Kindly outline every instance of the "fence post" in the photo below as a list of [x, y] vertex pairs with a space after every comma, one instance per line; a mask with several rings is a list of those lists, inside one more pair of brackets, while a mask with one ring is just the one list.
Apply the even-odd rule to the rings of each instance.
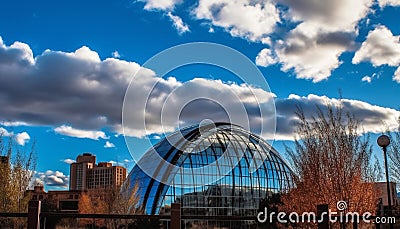
[[351, 229], [358, 229], [358, 225], [357, 221], [353, 221], [353, 228]]
[[[320, 220], [322, 216], [323, 218], [322, 222], [318, 222], [318, 229], [329, 229], [329, 221], [327, 213], [328, 213], [329, 209], [328, 204], [320, 204], [322, 205], [317, 205], [317, 210], [318, 220]], [[324, 213], [324, 216], [321, 214]]]
[[28, 204], [28, 229], [40, 229], [40, 219], [41, 205], [41, 201], [35, 201], [31, 200]]
[[171, 229], [181, 229], [181, 205], [178, 203], [172, 203], [171, 208], [171, 224], [170, 222]]

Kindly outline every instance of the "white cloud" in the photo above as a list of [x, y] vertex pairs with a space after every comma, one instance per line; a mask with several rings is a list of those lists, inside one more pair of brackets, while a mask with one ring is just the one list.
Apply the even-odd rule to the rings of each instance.
[[[214, 26], [222, 27], [232, 35], [244, 38], [251, 41], [267, 44], [270, 48], [262, 50], [256, 57], [256, 63], [261, 66], [267, 66], [280, 63], [284, 72], [293, 70], [297, 78], [308, 79], [318, 82], [329, 78], [333, 70], [341, 65], [339, 58], [345, 51], [351, 51], [354, 47], [354, 41], [358, 34], [358, 22], [367, 16], [374, 1], [370, 0], [350, 1], [346, 0], [320, 1], [311, 0], [293, 1], [288, 0], [268, 1], [234, 0], [200, 0], [194, 11], [195, 18], [205, 20]], [[298, 24], [293, 29], [286, 31], [276, 27], [277, 23], [284, 20]], [[279, 41], [270, 41], [271, 34], [278, 35]]]
[[35, 175], [35, 177], [41, 180], [45, 184], [48, 186], [51, 186], [63, 188], [67, 188], [69, 184], [69, 176], [66, 175], [59, 171], [56, 171], [48, 170], [45, 172], [37, 172]]
[[[297, 78], [310, 79], [316, 82], [329, 78], [333, 70], [339, 67], [341, 63], [339, 59], [341, 54], [352, 49], [354, 45], [354, 40], [358, 33], [356, 24], [369, 13], [373, 0], [350, 1], [344, 0], [324, 1], [304, 0], [300, 1], [278, 0], [277, 3], [287, 6], [287, 10], [278, 6], [273, 1], [227, 0], [200, 0], [194, 11], [196, 18], [208, 20], [212, 25], [221, 27], [228, 31], [232, 36], [238, 36], [250, 40], [272, 45], [270, 49], [264, 49], [256, 56], [256, 63], [261, 66], [267, 66], [272, 64], [281, 63], [283, 71], [293, 70], [296, 74]], [[274, 44], [270, 41], [269, 36], [277, 31], [276, 24], [281, 21], [281, 15], [285, 20], [299, 23], [294, 29], [279, 35], [283, 38]]]
[[72, 159], [66, 158], [68, 159], [64, 159], [63, 162], [69, 164], [75, 163], [76, 161]]
[[291, 94], [288, 98], [282, 99], [276, 99], [277, 119], [277, 128], [276, 139], [281, 140], [294, 140], [296, 124], [298, 121], [295, 112], [297, 106], [301, 106], [307, 118], [309, 118], [316, 113], [316, 105], [320, 106], [324, 112], [328, 104], [337, 105], [341, 103], [344, 111], [354, 115], [360, 122], [361, 132], [365, 132], [380, 133], [386, 131], [386, 124], [390, 130], [394, 130], [397, 126], [397, 119], [400, 115], [400, 111], [394, 109], [377, 106], [359, 100], [345, 99], [340, 100], [333, 98], [329, 98], [325, 96], [321, 96], [310, 94], [307, 96], [300, 96]]
[[0, 123], [2, 124], [0, 125], [7, 126], [29, 126], [31, 125], [25, 122], [15, 121], [16, 122], [10, 121], [4, 121]]
[[[281, 70], [286, 71], [293, 70], [297, 77], [303, 79], [310, 79], [314, 82], [318, 82], [329, 78], [333, 70], [339, 67], [341, 63], [339, 59], [342, 53], [353, 49], [354, 45], [354, 40], [358, 33], [357, 23], [369, 13], [373, 0], [354, 1], [336, 0], [327, 2], [323, 1], [306, 0], [300, 1], [280, 0], [279, 2], [288, 7], [288, 11], [282, 15], [288, 20], [300, 23], [296, 27], [283, 36], [283, 38], [274, 43], [272, 47], [272, 53], [281, 65]], [[257, 56], [267, 58], [271, 53], [261, 53]], [[263, 66], [261, 62], [260, 66]]]
[[259, 66], [268, 67], [266, 66], [272, 65], [277, 63], [277, 59], [276, 56], [274, 56], [271, 50], [272, 49], [265, 48], [264, 49], [260, 51], [256, 58], [256, 64]]
[[[124, 106], [124, 113], [129, 114], [128, 118], [124, 120], [125, 130], [125, 134], [137, 137], [142, 137], [148, 134], [161, 134], [167, 132], [173, 131], [179, 126], [185, 126], [197, 123], [205, 119], [210, 119], [217, 122], [229, 122], [236, 117], [239, 125], [248, 126], [247, 117], [240, 119], [237, 117], [246, 113], [250, 122], [250, 128], [257, 133], [260, 129], [260, 123], [265, 125], [270, 124], [271, 120], [267, 118], [260, 117], [260, 108], [265, 112], [274, 112], [272, 100], [275, 95], [271, 93], [258, 88], [252, 88], [246, 85], [240, 85], [233, 83], [225, 83], [219, 80], [212, 80], [197, 78], [188, 81], [183, 84], [177, 81], [173, 78], [161, 79], [154, 89], [154, 93], [146, 100], [146, 88], [151, 88], [152, 83], [160, 78], [149, 78], [142, 82], [138, 82], [132, 85], [127, 94], [126, 101], [131, 101], [128, 106]], [[145, 113], [140, 106], [140, 101], [147, 101]], [[143, 128], [143, 124], [146, 120], [146, 132]], [[197, 98], [194, 100], [188, 98], [188, 94], [192, 98]]]
[[123, 162], [119, 162], [111, 160], [107, 162], [110, 163], [114, 166], [124, 166], [129, 162], [126, 162], [126, 158]]
[[9, 137], [9, 136], [13, 136], [13, 135], [12, 131], [11, 133], [9, 132], [5, 129], [1, 127], [0, 128], [0, 136]]
[[16, 141], [18, 145], [24, 146], [25, 144], [29, 142], [30, 138], [29, 134], [27, 132], [23, 132], [16, 134], [13, 133], [8, 131], [2, 127], [0, 127], [0, 136], [9, 137], [13, 137], [15, 141]]
[[183, 0], [139, 0], [146, 3], [144, 7], [144, 9], [149, 10], [171, 10], [177, 5], [183, 2]]
[[30, 138], [29, 134], [26, 132], [21, 132], [23, 133], [19, 133], [15, 135], [15, 140], [18, 144], [23, 146], [24, 145], [29, 142]]
[[398, 83], [400, 83], [400, 67], [398, 67], [394, 74], [393, 79], [395, 81]]
[[100, 60], [99, 55], [85, 46], [71, 53], [47, 50], [34, 58], [29, 46], [15, 41], [14, 45], [8, 46], [2, 43], [0, 47], [0, 108], [0, 120], [10, 120], [12, 121], [1, 123], [7, 126], [36, 125], [58, 126], [66, 123], [79, 129], [90, 130], [98, 130], [106, 126], [112, 129], [121, 122], [121, 113], [116, 111], [121, 109], [124, 93], [131, 79], [140, 67], [137, 63], [111, 58]]
[[400, 1], [398, 0], [378, 0], [379, 4], [379, 6], [383, 8], [383, 7], [390, 6], [400, 6]]
[[[263, 1], [257, 0], [198, 0], [192, 7], [192, 16], [213, 32], [215, 27], [222, 28], [234, 37], [240, 37], [253, 42], [258, 42], [268, 45], [269, 49], [263, 49], [256, 57], [257, 64], [264, 67], [274, 64], [281, 64], [281, 70], [286, 72], [293, 71], [299, 79], [308, 79], [318, 82], [329, 78], [332, 72], [342, 64], [339, 58], [345, 51], [353, 51], [355, 46], [355, 39], [358, 35], [358, 23], [372, 11], [371, 6], [376, 2], [372, 0], [360, 0], [356, 1], [340, 0], [325, 1], [305, 0], [298, 1], [286, 0], [267, 0]], [[177, 3], [170, 0], [165, 2], [159, 1], [146, 1], [145, 9], [156, 9], [166, 11], [170, 17], [175, 16], [180, 19], [179, 15], [172, 15], [173, 10]], [[189, 28], [182, 23], [174, 23], [179, 31], [185, 31]], [[285, 29], [279, 24], [283, 22], [294, 26], [294, 29], [290, 26]], [[394, 5], [398, 3], [393, 0], [386, 0], [387, 4]], [[271, 36], [277, 37], [276, 41], [271, 40]]]
[[372, 81], [372, 77], [368, 76], [364, 76], [361, 80], [363, 82], [371, 83]]
[[[92, 62], [100, 62], [101, 60], [98, 53], [92, 50], [86, 46], [83, 46], [75, 51], [74, 53], [66, 53], [66, 55], [71, 57], [72, 58], [76, 58], [87, 61]], [[54, 52], [50, 50], [47, 50], [43, 53], [46, 54], [51, 54]], [[65, 54], [62, 52], [57, 52], [60, 54]], [[28, 47], [29, 49], [29, 46]]]
[[362, 44], [360, 48], [356, 53], [352, 61], [355, 65], [361, 62], [371, 62], [375, 66], [387, 65], [392, 66], [396, 66], [400, 65], [400, 36], [394, 36], [390, 30], [384, 26], [379, 26], [369, 33], [366, 40]]
[[378, 79], [380, 78], [380, 74], [374, 73], [373, 72], [372, 76], [367, 76], [369, 75], [364, 76], [361, 80], [363, 82], [371, 83], [374, 79]]
[[[309, 0], [291, 1], [293, 0], [278, 0], [278, 2], [287, 6], [288, 6], [288, 13], [284, 16], [291, 20], [309, 24], [309, 26], [317, 28], [324, 31], [355, 31], [358, 22], [370, 12], [370, 7], [374, 2], [374, 0], [360, 0], [356, 1], [340, 0], [323, 1]], [[313, 32], [319, 31], [317, 30]]]
[[181, 34], [191, 31], [190, 30], [187, 24], [184, 23], [182, 19], [178, 16], [174, 15], [170, 12], [168, 12], [167, 15], [173, 23], [174, 26], [180, 35]]
[[106, 141], [105, 146], [104, 144], [104, 148], [115, 148], [115, 146], [112, 142]]
[[[235, 37], [240, 37], [253, 42], [260, 42], [266, 44], [271, 48], [262, 50], [256, 57], [256, 62], [260, 67], [280, 63], [282, 71], [292, 71], [296, 74], [297, 78], [308, 79], [318, 82], [329, 78], [332, 72], [341, 65], [340, 57], [344, 52], [354, 50], [354, 41], [358, 34], [358, 23], [370, 13], [374, 0], [361, 0], [357, 1], [339, 0], [333, 0], [328, 2], [311, 0], [292, 1], [288, 0], [280, 0], [276, 1], [268, 0], [264, 1], [242, 0], [199, 0], [193, 7], [192, 15], [197, 19], [203, 21], [202, 24], [209, 24], [210, 31], [214, 31], [213, 27], [221, 27]], [[181, 20], [180, 16], [172, 15], [172, 10], [177, 3], [173, 1], [165, 1], [161, 5], [161, 1], [146, 1], [146, 8], [166, 11], [168, 16], [173, 20], [178, 31], [182, 33], [190, 29]], [[297, 23], [295, 27], [288, 31], [277, 29], [277, 24], [283, 21]], [[281, 39], [276, 42], [270, 39], [271, 34], [278, 35]], [[394, 4], [393, 0], [386, 0], [387, 4]]]
[[[59, 51], [48, 51], [34, 58], [34, 62], [26, 61], [26, 48], [12, 50], [3, 44], [0, 48], [1, 61], [0, 66], [0, 120], [13, 120], [17, 123], [58, 126], [54, 132], [73, 137], [96, 139], [108, 139], [105, 133], [99, 129], [108, 128], [118, 134], [122, 134], [121, 121], [121, 111], [125, 91], [132, 77], [139, 68], [138, 64], [112, 58], [101, 61], [95, 52], [87, 48], [82, 48], [72, 53], [66, 53]], [[235, 109], [244, 105], [251, 121], [250, 126], [257, 127], [260, 123], [271, 124], [271, 120], [260, 118], [259, 107], [267, 108], [270, 101], [275, 99], [278, 116], [278, 138], [287, 138], [293, 135], [294, 120], [291, 115], [297, 101], [309, 106], [313, 101], [321, 102], [325, 101], [322, 96], [297, 97], [293, 96], [286, 99], [276, 99], [272, 93], [256, 88], [214, 80], [196, 78], [184, 83], [180, 82], [174, 77], [163, 79], [150, 70], [145, 70], [136, 75], [132, 83], [135, 89], [131, 95], [132, 109], [128, 111], [132, 119], [124, 133], [129, 136], [142, 137], [147, 134], [160, 134], [173, 131], [178, 127], [197, 123], [207, 118], [217, 121], [230, 121], [224, 111], [214, 103], [206, 100], [199, 100], [185, 106], [187, 94], [197, 98], [209, 98], [224, 102], [225, 110]], [[394, 110], [375, 106], [359, 101], [348, 100], [349, 110], [354, 104], [354, 110], [366, 125], [368, 131], [375, 131], [382, 126], [379, 120], [387, 121], [398, 112]], [[307, 45], [296, 44], [300, 42], [315, 42], [311, 39], [298, 40], [299, 35], [286, 39], [291, 42], [290, 46], [283, 44], [263, 53], [276, 58], [280, 61], [306, 49]], [[331, 33], [323, 35], [319, 32], [317, 46], [323, 43], [325, 48], [338, 46], [340, 50], [351, 42], [351, 34], [343, 33]], [[163, 125], [162, 129], [160, 110], [164, 105]], [[151, 95], [147, 98], [148, 90], [157, 82]], [[176, 115], [177, 107], [184, 107], [180, 116]], [[268, 64], [271, 60], [262, 60], [260, 55], [258, 62]], [[146, 111], [141, 108], [142, 101], [147, 101]], [[272, 133], [262, 132], [263, 136], [270, 137]], [[147, 124], [147, 133], [143, 127], [144, 119]], [[313, 105], [309, 112], [316, 112]], [[28, 96], [21, 92], [30, 91]], [[313, 36], [312, 29], [307, 35]], [[395, 75], [399, 78], [399, 69]], [[324, 60], [324, 56], [316, 56]], [[306, 60], [308, 64], [314, 61]], [[303, 53], [295, 58], [299, 59]]]
[[121, 56], [118, 51], [114, 51], [113, 53], [112, 51], [112, 57], [116, 58], [120, 58]]
[[352, 47], [354, 37], [354, 33], [338, 32], [325, 32], [316, 27], [309, 27], [310, 24], [303, 23], [290, 32], [288, 36], [285, 40], [279, 41], [274, 46], [277, 58], [282, 65], [281, 69], [284, 71], [294, 70], [298, 79], [310, 79], [314, 82], [318, 82], [326, 79], [330, 77], [332, 71], [338, 67], [341, 63], [339, 60], [340, 55], [345, 51]]
[[[384, 26], [379, 26], [369, 33], [366, 39], [362, 44], [355, 54], [352, 60], [352, 64], [357, 64], [361, 62], [371, 62], [374, 66], [378, 66], [385, 65], [399, 67], [400, 63], [400, 36], [394, 36], [388, 28]], [[400, 83], [399, 74], [398, 67], [393, 76], [393, 80]]]
[[198, 4], [194, 11], [194, 15], [199, 19], [209, 21], [212, 25], [224, 28], [227, 31], [233, 36], [246, 38], [252, 41], [259, 41], [261, 42], [266, 41], [270, 33], [272, 33], [277, 23], [280, 22], [280, 18], [278, 10], [271, 0], [264, 1], [238, 0], [199, 0]]
[[86, 138], [95, 140], [99, 140], [101, 138], [103, 139], [107, 139], [108, 138], [103, 131], [93, 131], [77, 129], [73, 128], [70, 126], [62, 125], [62, 126], [55, 128], [54, 131], [59, 134], [72, 137], [81, 138]]
[[127, 163], [131, 163], [135, 161], [131, 159], [132, 160], [128, 159], [124, 159], [124, 161], [122, 162]]

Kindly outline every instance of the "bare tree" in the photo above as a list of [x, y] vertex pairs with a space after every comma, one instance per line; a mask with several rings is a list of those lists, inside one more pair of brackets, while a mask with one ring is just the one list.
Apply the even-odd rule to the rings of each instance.
[[[11, 136], [5, 137], [7, 136], [0, 135], [0, 154], [1, 158], [0, 165], [0, 212], [27, 212], [27, 207], [30, 197], [26, 195], [26, 191], [28, 188], [36, 167], [35, 148], [35, 143], [32, 144], [30, 148], [23, 148], [15, 144]], [[24, 221], [20, 219], [9, 219], [7, 220], [1, 220], [0, 226], [14, 225], [14, 227], [19, 227], [24, 225]]]
[[362, 135], [359, 121], [352, 115], [343, 111], [341, 105], [327, 105], [326, 111], [320, 107], [316, 106], [316, 114], [310, 117], [305, 114], [301, 107], [298, 107], [296, 114], [299, 120], [296, 133], [295, 149], [286, 146], [286, 150], [293, 168], [298, 175], [294, 178], [295, 187], [290, 193], [282, 198], [285, 210], [298, 212], [315, 211], [318, 204], [329, 204], [330, 209], [335, 210], [337, 201], [346, 201], [348, 205], [347, 210], [362, 213], [368, 211], [372, 213], [375, 211], [377, 198], [373, 183], [379, 174], [379, 165], [373, 166], [371, 161], [372, 153], [372, 149], [368, 135]]
[[31, 180], [36, 166], [35, 147], [35, 143], [32, 144], [28, 151], [13, 143], [12, 137], [6, 137], [0, 136], [0, 155], [5, 159], [0, 166], [0, 183], [3, 185], [0, 185], [0, 212], [23, 212], [27, 211], [27, 203], [29, 198], [27, 197], [25, 192], [29, 186]]
[[389, 134], [391, 138], [391, 143], [389, 146], [388, 154], [390, 161], [390, 166], [389, 164], [390, 170], [390, 175], [391, 179], [399, 185], [400, 185], [400, 117], [398, 117], [398, 124], [397, 129], [393, 132], [395, 133], [389, 133]]
[[[92, 213], [115, 214], [135, 214], [139, 212], [136, 206], [139, 200], [138, 193], [138, 186], [135, 184], [132, 189], [129, 188], [131, 184], [128, 179], [122, 186], [117, 186], [105, 188], [90, 190], [83, 193], [79, 202], [79, 213]], [[126, 220], [96, 220], [96, 226], [105, 226], [113, 228], [117, 228], [122, 225], [128, 225], [129, 222]], [[81, 225], [91, 224], [93, 222], [90, 220], [80, 220]]]

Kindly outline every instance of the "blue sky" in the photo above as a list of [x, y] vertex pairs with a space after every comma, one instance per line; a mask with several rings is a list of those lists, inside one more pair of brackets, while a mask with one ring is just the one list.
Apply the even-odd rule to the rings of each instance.
[[[36, 170], [48, 189], [67, 188], [70, 161], [83, 152], [91, 152], [97, 155], [98, 160], [126, 164], [131, 168], [133, 163], [120, 128], [123, 96], [129, 82], [139, 67], [156, 54], [170, 47], [191, 42], [213, 42], [236, 49], [255, 63], [263, 74], [273, 94], [278, 116], [277, 125], [277, 138], [273, 145], [279, 150], [283, 151], [282, 142], [293, 138], [293, 104], [303, 104], [308, 112], [313, 113], [312, 103], [323, 105], [327, 102], [336, 102], [341, 90], [346, 109], [353, 112], [361, 119], [365, 130], [372, 133], [373, 138], [385, 128], [382, 121], [390, 128], [394, 128], [396, 117], [400, 116], [398, 95], [400, 91], [400, 28], [399, 24], [400, 0], [366, 0], [358, 1], [336, 0], [328, 2], [307, 0], [299, 1], [277, 0], [254, 1], [246, 0], [208, 0], [186, 1], [177, 0], [109, 1], [4, 1], [0, 10], [0, 107], [1, 132], [14, 137], [16, 143], [26, 148], [35, 139], [37, 143], [38, 165]], [[162, 83], [163, 93], [167, 94], [184, 84], [200, 94], [209, 92], [219, 85], [222, 92], [234, 90], [239, 85], [238, 94], [247, 90], [240, 87], [240, 81], [223, 70], [208, 66], [193, 66], [172, 71]], [[133, 154], [140, 157], [150, 145], [139, 128], [130, 134], [135, 146]], [[153, 143], [163, 133], [160, 129], [152, 128], [150, 138]], [[188, 114], [181, 122], [185, 124], [198, 120], [200, 116]], [[212, 114], [216, 108], [204, 104], [204, 114]], [[177, 124], [171, 121], [167, 126], [171, 129], [177, 128]], [[138, 81], [138, 86], [145, 86], [147, 81]], [[205, 81], [193, 79], [202, 77]]]

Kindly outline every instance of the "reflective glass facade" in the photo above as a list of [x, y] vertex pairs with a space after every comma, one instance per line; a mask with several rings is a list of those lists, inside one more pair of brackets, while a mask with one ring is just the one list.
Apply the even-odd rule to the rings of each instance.
[[[132, 184], [138, 183], [139, 187], [140, 205], [147, 214], [168, 214], [171, 203], [180, 203], [183, 215], [234, 216], [255, 216], [259, 210], [260, 201], [273, 193], [285, 192], [292, 186], [292, 173], [289, 167], [276, 150], [259, 137], [237, 126], [225, 123], [217, 123], [209, 126], [194, 126], [182, 129], [163, 139], [145, 154], [131, 172], [128, 178]], [[159, 163], [153, 158], [155, 152], [166, 161], [176, 166], [175, 168], [169, 167], [162, 163]], [[147, 175], [143, 170], [147, 171], [151, 176]]]

